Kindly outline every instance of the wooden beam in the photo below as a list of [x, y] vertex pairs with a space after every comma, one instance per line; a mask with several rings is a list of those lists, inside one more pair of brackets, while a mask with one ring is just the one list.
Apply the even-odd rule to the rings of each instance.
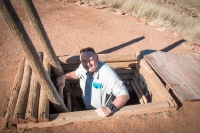
[[134, 83], [136, 86], [138, 90], [141, 95], [142, 99], [143, 99], [144, 103], [147, 103], [147, 99], [144, 94], [137, 80], [135, 75], [133, 74], [132, 78]]
[[20, 129], [39, 128], [49, 127], [58, 126], [64, 125], [77, 122], [83, 122], [90, 121], [103, 120], [113, 118], [115, 118], [119, 116], [132, 115], [143, 114], [147, 114], [159, 112], [168, 111], [169, 109], [169, 105], [167, 101], [164, 101], [160, 102], [151, 103], [135, 105], [130, 106], [126, 106], [122, 108], [113, 115], [110, 117], [102, 117], [98, 116], [96, 112], [94, 110], [86, 111], [71, 112], [67, 113], [54, 114], [50, 115], [50, 120], [52, 121], [46, 122], [41, 123], [43, 124], [37, 123], [31, 123], [21, 124], [17, 124], [17, 128]]
[[116, 68], [115, 71], [117, 74], [132, 74], [133, 72], [133, 70], [129, 67], [125, 68]]
[[70, 93], [67, 93], [67, 106], [70, 113], [72, 111], [71, 106], [71, 98]]
[[132, 80], [130, 80], [133, 90], [135, 91], [140, 103], [140, 104], [144, 104], [144, 102], [141, 95], [138, 90], [136, 86]]
[[[136, 53], [138, 58], [139, 63], [142, 69], [138, 71], [141, 71], [142, 75], [145, 76], [146, 76], [146, 82], [148, 82], [152, 87], [151, 86], [152, 92], [152, 94], [157, 93], [158, 93], [159, 96], [162, 97], [162, 101], [163, 99], [168, 101], [170, 105], [171, 110], [172, 109], [176, 109], [178, 107], [176, 103], [165, 87], [161, 81], [158, 77], [153, 70], [142, 56], [140, 53]], [[146, 72], [142, 72], [142, 70], [144, 70]], [[161, 96], [162, 95], [164, 96]]]
[[31, 75], [32, 71], [30, 66], [29, 65], [28, 60], [26, 60], [25, 63], [24, 72], [22, 82], [19, 93], [15, 109], [12, 122], [13, 124], [24, 123], [25, 121], [25, 113], [27, 105], [28, 95], [30, 88], [30, 83]]
[[58, 92], [62, 100], [63, 100], [63, 88], [64, 88], [62, 84], [61, 83], [58, 87]]
[[[40, 19], [35, 8], [33, 2], [32, 4], [32, 0], [22, 0], [24, 7], [28, 17], [36, 32], [36, 33], [38, 36], [42, 45], [42, 47], [44, 52], [47, 56], [50, 64], [51, 64], [52, 68], [57, 76], [63, 75], [64, 73], [59, 61], [54, 51], [50, 41], [47, 35]], [[76, 107], [79, 108], [78, 102], [76, 101], [75, 96], [73, 99], [73, 92], [69, 86], [67, 86], [63, 88], [68, 90], [67, 91], [71, 93], [72, 99]], [[65, 111], [67, 111], [67, 109], [65, 105], [63, 105], [63, 107], [65, 106]], [[67, 84], [68, 84], [67, 80], [66, 83]], [[64, 104], [64, 102], [61, 103]], [[62, 93], [61, 95], [63, 95]]]
[[[99, 60], [101, 60], [101, 61], [106, 63], [111, 62], [116, 62], [131, 61], [136, 61], [137, 59], [135, 53], [131, 54], [98, 54]], [[68, 56], [58, 56], [58, 58], [61, 64], [80, 64], [80, 56], [78, 55], [70, 55], [72, 56], [68, 55], [70, 56], [66, 55]]]
[[13, 127], [12, 121], [15, 108], [17, 101], [18, 96], [20, 89], [22, 81], [24, 69], [25, 63], [25, 58], [23, 57], [20, 61], [18, 69], [16, 74], [15, 77], [14, 83], [13, 83], [11, 96], [9, 101], [6, 115], [4, 121], [2, 129], [3, 128], [4, 129], [8, 129], [6, 128], [12, 129]]
[[122, 74], [118, 75], [121, 80], [127, 80], [132, 79], [133, 74], [125, 74], [121, 75]]
[[[131, 67], [135, 67], [135, 64], [138, 62], [136, 61], [132, 61], [128, 62], [115, 62], [105, 63], [114, 69], [126, 68]], [[76, 70], [79, 66], [81, 64], [63, 64], [61, 65], [64, 71], [72, 71]]]
[[136, 77], [137, 81], [139, 78], [139, 72], [136, 68], [135, 66], [133, 69], [132, 67], [133, 72]]
[[[47, 96], [46, 93], [45, 93], [43, 88], [41, 88], [40, 91], [39, 105], [38, 114], [38, 122], [44, 122], [49, 121], [49, 101]], [[48, 75], [50, 76], [51, 72], [51, 67], [49, 63], [47, 58], [49, 58], [45, 56], [43, 61], [44, 67]]]
[[[26, 122], [37, 122], [38, 114], [39, 98], [40, 87], [41, 87], [35, 76], [35, 73], [33, 72], [31, 77], [30, 88], [29, 94], [28, 97], [28, 101], [26, 111], [25, 118]], [[42, 60], [43, 57], [42, 52], [39, 52], [40, 59]]]
[[23, 4], [23, 6], [28, 17], [31, 23], [35, 30], [35, 31], [39, 38], [41, 43], [42, 48], [44, 52], [48, 58], [50, 64], [51, 64], [54, 71], [58, 76], [63, 75], [64, 72], [63, 71], [61, 67], [58, 59], [54, 51], [50, 41], [43, 26], [41, 21], [35, 8], [33, 2], [32, 4], [32, 0], [21, 0]]
[[55, 87], [51, 81], [49, 77], [45, 71], [44, 67], [42, 64], [42, 62], [39, 57], [37, 52], [30, 39], [23, 25], [19, 19], [9, 0], [1, 0], [0, 3], [0, 10], [3, 16], [3, 17], [11, 31], [14, 36], [23, 50], [27, 60], [28, 60], [30, 65], [32, 69], [35, 73], [38, 81], [45, 91], [48, 96], [49, 100], [50, 100], [57, 111], [58, 112], [64, 112], [68, 111], [64, 103], [58, 94], [58, 93]]

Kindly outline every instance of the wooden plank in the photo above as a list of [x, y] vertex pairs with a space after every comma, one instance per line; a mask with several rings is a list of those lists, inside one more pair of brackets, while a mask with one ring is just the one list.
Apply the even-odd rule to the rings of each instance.
[[27, 61], [26, 59], [25, 64], [23, 76], [22, 82], [19, 93], [15, 109], [12, 122], [13, 124], [24, 123], [25, 121], [25, 113], [27, 105], [28, 95], [30, 87], [30, 83], [31, 75], [32, 71], [30, 66], [29, 65], [28, 59]]
[[141, 95], [138, 90], [136, 86], [132, 80], [130, 80], [133, 90], [135, 91], [140, 103], [140, 104], [144, 104], [144, 102]]
[[[138, 62], [136, 61], [132, 61], [128, 62], [119, 62], [105, 63], [114, 69], [125, 68], [131, 67], [135, 67], [135, 64]], [[61, 65], [63, 70], [66, 71], [72, 71], [76, 70], [79, 66], [81, 64], [63, 64]]]
[[[41, 88], [40, 91], [39, 105], [38, 114], [38, 122], [44, 122], [49, 121], [49, 101], [47, 96], [43, 88]], [[44, 67], [48, 75], [50, 76], [51, 72], [51, 65], [49, 63], [47, 58], [49, 58], [45, 56], [43, 62]]]
[[138, 90], [140, 94], [142, 99], [143, 99], [144, 103], [147, 103], [147, 100], [138, 82], [135, 75], [134, 76], [133, 74], [132, 79]]
[[142, 53], [148, 62], [158, 74], [166, 83], [173, 91], [178, 98], [182, 101], [187, 101], [200, 100], [200, 82], [199, 84], [200, 78], [200, 60], [198, 60], [198, 58], [200, 54], [198, 53], [180, 54], [176, 54], [168, 53], [157, 51], [142, 51]]
[[30, 91], [28, 97], [28, 101], [26, 111], [25, 118], [26, 122], [37, 122], [38, 114], [38, 110], [39, 94], [40, 86], [36, 78], [34, 73], [32, 73], [30, 87]]
[[71, 106], [71, 98], [70, 93], [67, 93], [67, 106], [70, 113], [72, 111]]
[[64, 103], [59, 96], [55, 87], [51, 81], [49, 77], [45, 71], [44, 67], [42, 64], [42, 62], [39, 57], [37, 52], [24, 27], [11, 4], [9, 0], [1, 0], [0, 3], [0, 10], [4, 19], [6, 22], [15, 38], [18, 42], [24, 52], [25, 55], [27, 60], [28, 60], [31, 67], [34, 72], [35, 72], [37, 80], [44, 89], [50, 100], [53, 104], [53, 105], [58, 112], [65, 112], [68, 110], [67, 109]]
[[133, 72], [133, 70], [129, 67], [125, 68], [116, 68], [115, 71], [117, 74], [132, 74]]
[[133, 74], [125, 74], [121, 75], [122, 74], [118, 75], [121, 80], [127, 80], [132, 79]]
[[71, 112], [67, 113], [54, 114], [50, 115], [50, 120], [53, 120], [49, 122], [43, 122], [42, 124], [38, 123], [31, 123], [21, 124], [17, 124], [17, 128], [20, 129], [39, 128], [50, 127], [64, 125], [77, 122], [83, 122], [90, 121], [103, 120], [118, 117], [116, 116], [132, 115], [143, 114], [147, 114], [159, 112], [168, 111], [169, 109], [169, 105], [167, 101], [163, 101], [159, 102], [151, 103], [136, 105], [126, 106], [122, 108], [112, 116], [110, 117], [99, 117], [94, 110], [86, 111]]
[[160, 98], [160, 100], [164, 100], [163, 99], [168, 101], [170, 105], [170, 109], [177, 108], [177, 104], [176, 103], [165, 87], [161, 81], [150, 66], [149, 65], [144, 58], [140, 57], [142, 55], [138, 55], [139, 59], [139, 63], [141, 66], [140, 70], [139, 71], [144, 77], [148, 85], [151, 86], [152, 95], [157, 95], [157, 96], [153, 98], [155, 99]]
[[[25, 118], [26, 122], [37, 122], [38, 114], [39, 98], [40, 87], [41, 87], [35, 76], [35, 75], [34, 71], [31, 76], [30, 89], [28, 97], [28, 101], [26, 111]], [[39, 55], [41, 60], [43, 59], [43, 55], [42, 52], [39, 52]]]
[[[135, 61], [137, 60], [135, 55], [134, 53], [132, 54], [98, 54], [99, 60], [106, 63], [111, 62], [116, 62], [131, 61]], [[68, 55], [66, 56], [58, 56], [58, 58], [61, 64], [80, 64], [80, 56], [78, 55]]]
[[12, 129], [13, 127], [12, 121], [15, 108], [17, 101], [18, 96], [20, 89], [22, 81], [24, 69], [25, 63], [25, 58], [23, 58], [25, 57], [21, 58], [17, 72], [15, 76], [15, 79], [12, 87], [12, 91], [11, 96], [9, 101], [6, 115], [4, 121], [2, 129], [3, 128], [4, 129], [8, 129], [6, 128]]
[[[116, 68], [115, 71], [118, 75], [131, 74], [133, 74], [133, 70], [129, 67], [125, 68]], [[53, 74], [52, 72], [51, 77], [53, 79], [55, 79], [57, 77], [54, 72]], [[70, 83], [72, 81], [73, 83], [73, 80], [66, 80]], [[74, 68], [73, 70], [75, 70]], [[76, 67], [77, 67], [77, 66], [76, 65]]]

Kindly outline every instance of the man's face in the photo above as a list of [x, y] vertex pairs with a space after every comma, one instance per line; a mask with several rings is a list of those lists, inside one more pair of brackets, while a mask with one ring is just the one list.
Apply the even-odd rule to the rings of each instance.
[[86, 51], [88, 52], [82, 52], [80, 55], [80, 60], [84, 68], [89, 72], [94, 72], [96, 69], [98, 65], [98, 55], [90, 51]]

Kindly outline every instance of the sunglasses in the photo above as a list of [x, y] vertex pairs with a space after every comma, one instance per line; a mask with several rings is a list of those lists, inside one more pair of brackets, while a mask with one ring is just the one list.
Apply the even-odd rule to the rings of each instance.
[[82, 52], [86, 52], [90, 51], [94, 53], [96, 53], [94, 49], [91, 47], [86, 47], [88, 48], [84, 48], [80, 50], [80, 55]]

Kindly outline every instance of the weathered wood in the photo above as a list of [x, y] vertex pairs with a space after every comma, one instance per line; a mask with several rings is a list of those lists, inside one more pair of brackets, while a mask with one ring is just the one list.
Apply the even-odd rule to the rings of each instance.
[[9, 101], [6, 115], [4, 120], [3, 127], [1, 128], [6, 129], [8, 129], [6, 128], [12, 129], [13, 127], [12, 121], [15, 108], [17, 100], [21, 85], [23, 76], [24, 69], [25, 63], [25, 58], [23, 57], [20, 62], [19, 65], [17, 72], [15, 76], [15, 79], [12, 87], [12, 91], [11, 96]]
[[169, 105], [167, 101], [164, 101], [160, 102], [151, 103], [135, 105], [130, 106], [126, 106], [120, 109], [120, 110], [110, 117], [102, 117], [98, 116], [96, 112], [94, 110], [88, 111], [82, 111], [65, 113], [55, 114], [50, 115], [50, 120], [53, 120], [49, 122], [45, 122], [41, 124], [39, 123], [31, 123], [21, 124], [17, 124], [17, 128], [20, 129], [27, 129], [37, 127], [35, 128], [40, 128], [57, 126], [64, 125], [77, 122], [83, 122], [90, 121], [103, 120], [113, 118], [120, 116], [128, 115], [147, 114], [159, 112], [168, 111], [169, 109]]
[[118, 75], [121, 80], [127, 80], [132, 79], [133, 74], [125, 74], [121, 75], [122, 74]]
[[[135, 67], [135, 64], [138, 62], [136, 61], [132, 61], [128, 62], [117, 62], [105, 63], [114, 69], [125, 68], [131, 67]], [[72, 71], [76, 70], [79, 66], [81, 64], [63, 64], [61, 65], [64, 71]]]
[[[35, 8], [33, 2], [32, 4], [32, 0], [22, 0], [24, 7], [28, 17], [36, 32], [39, 38], [42, 45], [43, 50], [44, 52], [47, 56], [50, 64], [51, 64], [52, 68], [57, 76], [63, 75], [64, 73], [59, 61], [54, 51], [50, 41], [47, 35], [40, 19]], [[74, 99], [73, 96], [73, 92], [69, 86], [67, 86], [63, 88], [68, 90], [67, 91], [71, 93], [72, 99], [75, 105], [73, 106], [77, 106], [77, 109], [79, 106], [74, 96]], [[66, 83], [67, 84], [68, 84], [67, 80]]]
[[23, 50], [26, 57], [32, 69], [35, 73], [38, 81], [45, 91], [48, 96], [49, 100], [50, 100], [57, 111], [58, 112], [64, 112], [68, 111], [64, 103], [58, 94], [58, 93], [55, 87], [51, 81], [49, 77], [45, 71], [44, 67], [42, 64], [42, 62], [39, 57], [37, 52], [30, 39], [26, 31], [25, 30], [23, 25], [19, 19], [9, 0], [1, 0], [0, 3], [0, 9], [4, 18], [12, 33], [16, 39]]
[[[31, 77], [30, 88], [29, 94], [28, 97], [28, 101], [26, 110], [25, 119], [28, 122], [37, 122], [38, 114], [39, 98], [40, 87], [41, 87], [35, 76], [35, 73], [33, 72]], [[43, 57], [42, 52], [39, 52], [40, 59], [42, 60]]]
[[139, 74], [138, 70], [134, 67], [133, 69], [132, 67], [134, 75], [135, 75], [138, 81], [139, 78]]
[[[116, 62], [131, 61], [136, 61], [137, 59], [135, 54], [98, 54], [99, 60], [106, 63], [111, 62]], [[58, 58], [61, 64], [80, 64], [80, 56], [78, 55], [67, 56], [69, 55], [65, 56], [58, 56]]]
[[63, 100], [63, 88], [64, 88], [62, 84], [61, 83], [58, 87], [58, 92], [62, 100]]
[[72, 111], [71, 106], [71, 98], [70, 93], [67, 93], [67, 106], [70, 113]]
[[174, 94], [182, 101], [187, 101], [200, 100], [200, 83], [199, 85], [200, 77], [200, 61], [199, 59], [200, 55], [199, 53], [195, 53], [177, 54], [163, 52], [159, 51], [145, 50], [146, 51], [142, 51], [142, 55], [144, 55], [144, 57], [148, 62], [151, 66], [157, 73], [173, 91]]
[[116, 68], [115, 71], [117, 74], [132, 74], [133, 72], [133, 70], [129, 67], [125, 68]]
[[58, 76], [63, 75], [64, 72], [63, 71], [60, 65], [59, 60], [58, 60], [56, 55], [54, 51], [50, 41], [43, 26], [41, 21], [35, 8], [33, 2], [32, 4], [32, 0], [21, 0], [23, 4], [25, 11], [27, 15], [39, 38], [44, 52], [48, 58], [50, 64], [51, 64], [54, 71]]
[[[45, 93], [43, 88], [41, 88], [40, 91], [39, 105], [38, 114], [38, 122], [44, 122], [49, 121], [49, 101], [47, 96], [46, 93]], [[45, 56], [43, 62], [44, 67], [48, 75], [50, 76], [51, 72], [51, 65], [49, 63], [47, 58], [49, 58]]]
[[144, 102], [141, 95], [138, 90], [136, 86], [132, 80], [130, 81], [132, 86], [132, 87], [136, 93], [137, 96], [139, 100], [140, 104], [144, 104]]
[[25, 64], [23, 76], [22, 82], [19, 93], [15, 109], [12, 122], [13, 124], [24, 123], [25, 121], [25, 113], [27, 105], [28, 95], [30, 88], [30, 83], [31, 75], [32, 71], [30, 65], [29, 67], [29, 63], [27, 59], [25, 62]]
[[[158, 77], [150, 66], [148, 66], [148, 64], [144, 58], [140, 59], [140, 60], [139, 64], [141, 64], [141, 68], [143, 69], [139, 70], [146, 79], [146, 82], [150, 85], [148, 86], [153, 86], [151, 87], [150, 87], [153, 95], [155, 95], [157, 92], [158, 97], [160, 97], [160, 100], [167, 100], [169, 102], [170, 106], [171, 109], [176, 108], [177, 108], [177, 104], [176, 103], [165, 87]], [[145, 70], [145, 72], [143, 71], [142, 73], [142, 70]], [[140, 63], [141, 61], [144, 63]], [[145, 66], [145, 67], [142, 66], [146, 65]], [[137, 55], [140, 56], [142, 55]]]
[[39, 92], [40, 86], [36, 78], [34, 73], [32, 73], [30, 87], [30, 91], [28, 97], [28, 101], [26, 111], [25, 118], [26, 122], [37, 122], [38, 108], [39, 96]]
[[132, 78], [134, 83], [136, 86], [138, 90], [141, 95], [142, 99], [143, 99], [144, 103], [147, 103], [147, 99], [144, 94], [139, 84], [135, 75], [133, 74]]
[[147, 71], [146, 71], [142, 68], [140, 68], [139, 71], [143, 76], [146, 80], [146, 82], [148, 86], [151, 90], [152, 94], [152, 102], [154, 102], [163, 101], [164, 97], [164, 95], [160, 92], [158, 87], [156, 87], [157, 85], [156, 84], [152, 82], [151, 78], [148, 73]]

